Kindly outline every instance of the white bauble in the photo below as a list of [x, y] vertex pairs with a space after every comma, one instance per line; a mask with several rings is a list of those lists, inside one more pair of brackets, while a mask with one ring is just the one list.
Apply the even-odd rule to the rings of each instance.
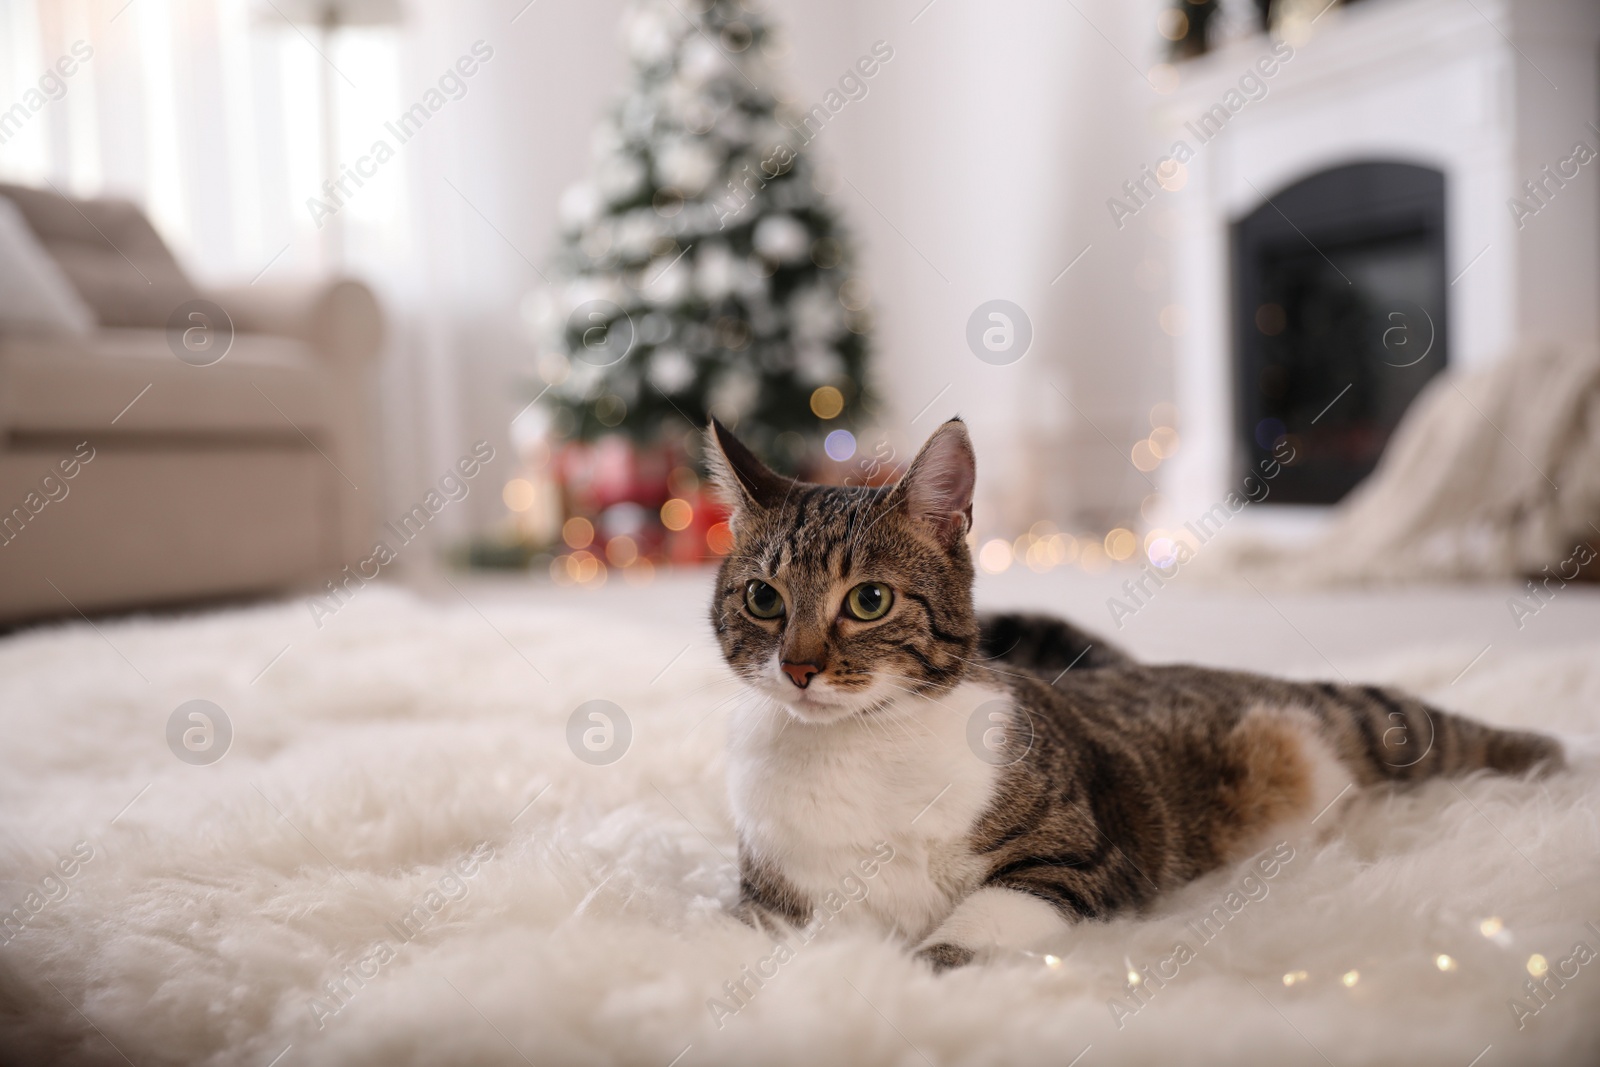
[[694, 85], [702, 85], [716, 77], [729, 71], [729, 60], [713, 45], [702, 37], [696, 35], [685, 42], [680, 55], [677, 75], [688, 83]]
[[601, 388], [606, 376], [604, 368], [587, 363], [580, 359], [573, 359], [570, 364], [570, 372], [567, 378], [556, 387], [557, 391], [570, 399], [581, 400], [596, 395]]
[[635, 62], [646, 67], [655, 67], [670, 59], [676, 42], [672, 27], [676, 24], [663, 16], [660, 8], [642, 7], [633, 12], [626, 20], [624, 26], [624, 36], [628, 53]]
[[799, 290], [789, 301], [788, 309], [793, 323], [795, 336], [802, 340], [828, 342], [836, 338], [843, 328], [841, 308], [833, 293], [825, 286], [814, 284]]
[[712, 388], [708, 399], [711, 412], [725, 421], [736, 421], [752, 409], [759, 395], [759, 380], [749, 369], [741, 365], [730, 368], [720, 375]]
[[675, 187], [686, 197], [692, 197], [701, 192], [716, 175], [718, 160], [702, 140], [688, 138], [670, 138], [661, 145], [656, 154], [656, 170], [660, 184]]
[[692, 282], [692, 274], [685, 257], [674, 262], [668, 257], [658, 257], [658, 259], [645, 267], [640, 293], [652, 306], [663, 307], [679, 304], [687, 295]]
[[755, 249], [767, 259], [782, 262], [794, 262], [804, 258], [810, 245], [809, 235], [804, 225], [790, 215], [773, 215], [762, 219], [756, 226], [752, 238]]
[[701, 245], [695, 252], [696, 264], [695, 286], [698, 292], [708, 300], [717, 301], [733, 293], [744, 264], [735, 258], [725, 243], [720, 241], [711, 241]]
[[797, 376], [807, 385], [818, 386], [838, 381], [843, 375], [845, 369], [843, 361], [833, 349], [817, 345], [806, 345], [797, 352], [795, 362]]
[[630, 260], [637, 260], [648, 255], [654, 242], [665, 233], [660, 218], [651, 209], [643, 208], [628, 212], [616, 225], [614, 247], [619, 254]]
[[650, 357], [648, 375], [650, 382], [663, 393], [670, 395], [679, 393], [695, 379], [695, 367], [689, 357], [678, 348], [656, 350]]

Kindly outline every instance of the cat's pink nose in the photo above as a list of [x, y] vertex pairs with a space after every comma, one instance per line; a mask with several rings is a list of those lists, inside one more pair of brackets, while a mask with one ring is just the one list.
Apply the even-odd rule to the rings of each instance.
[[785, 662], [781, 664], [781, 669], [797, 687], [804, 689], [808, 686], [810, 680], [819, 670], [818, 666], [808, 663], [793, 663]]

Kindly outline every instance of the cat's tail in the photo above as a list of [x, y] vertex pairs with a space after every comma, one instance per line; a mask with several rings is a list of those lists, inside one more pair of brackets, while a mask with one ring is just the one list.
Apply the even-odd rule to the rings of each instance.
[[1041, 614], [1009, 612], [981, 614], [978, 619], [980, 627], [979, 653], [994, 666], [1004, 664], [1048, 675], [1057, 675], [1069, 669], [1078, 670], [1132, 665], [1135, 661], [1117, 646], [1098, 635], [1089, 633], [1062, 619]]
[[1567, 765], [1563, 746], [1557, 739], [1535, 732], [1498, 728], [1431, 706], [1407, 693], [1384, 687], [1322, 684], [1314, 687], [1324, 698], [1314, 706], [1324, 732], [1342, 761], [1364, 782], [1402, 781], [1487, 770], [1510, 775], [1553, 772]]

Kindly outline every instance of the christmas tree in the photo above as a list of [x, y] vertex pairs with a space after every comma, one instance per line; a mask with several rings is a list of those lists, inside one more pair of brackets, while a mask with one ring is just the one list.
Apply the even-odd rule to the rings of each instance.
[[632, 84], [597, 131], [592, 177], [564, 193], [557, 283], [541, 315], [545, 352], [541, 367], [557, 434], [585, 440], [620, 432], [643, 444], [701, 426], [714, 414], [783, 466], [804, 467], [825, 432], [858, 425], [869, 402], [864, 383], [869, 323], [866, 286], [852, 275], [849, 243], [802, 148], [806, 137], [784, 122], [767, 63], [780, 49], [774, 30], [749, 0], [643, 0], [631, 9], [623, 26]]

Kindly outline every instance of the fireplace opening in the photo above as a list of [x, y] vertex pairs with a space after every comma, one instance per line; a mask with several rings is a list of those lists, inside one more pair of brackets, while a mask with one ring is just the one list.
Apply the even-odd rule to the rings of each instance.
[[1294, 454], [1273, 481], [1269, 504], [1333, 504], [1374, 469], [1393, 430], [1425, 384], [1447, 364], [1445, 208], [1445, 175], [1435, 169], [1393, 162], [1360, 162], [1324, 170], [1274, 194], [1233, 226], [1235, 429], [1238, 476], [1261, 471], [1261, 462]]

